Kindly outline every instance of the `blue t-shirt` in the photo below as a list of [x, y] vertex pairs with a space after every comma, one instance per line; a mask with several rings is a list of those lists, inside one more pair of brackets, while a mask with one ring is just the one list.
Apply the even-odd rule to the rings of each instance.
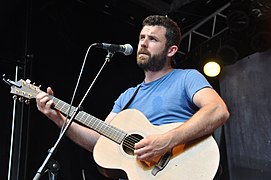
[[175, 122], [184, 122], [190, 118], [199, 108], [193, 103], [193, 97], [195, 93], [203, 88], [210, 87], [211, 86], [205, 77], [200, 73], [196, 70], [192, 69], [175, 69], [162, 77], [152, 82], [148, 83], [143, 82], [135, 87], [132, 87], [123, 92], [115, 102], [113, 107], [112, 112], [119, 113], [126, 104], [130, 99], [136, 90], [138, 86], [142, 85], [141, 86], [138, 92], [128, 108], [131, 109], [136, 109], [142, 112], [152, 124], [157, 125], [165, 124]]

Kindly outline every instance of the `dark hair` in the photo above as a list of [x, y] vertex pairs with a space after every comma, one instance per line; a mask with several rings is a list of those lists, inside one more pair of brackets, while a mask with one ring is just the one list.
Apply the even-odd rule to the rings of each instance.
[[166, 32], [165, 36], [167, 40], [167, 42], [166, 46], [169, 47], [173, 45], [177, 45], [179, 47], [181, 39], [181, 32], [179, 27], [177, 23], [168, 17], [160, 15], [151, 15], [147, 17], [146, 17], [143, 22], [142, 25], [145, 26], [162, 26], [166, 28]]

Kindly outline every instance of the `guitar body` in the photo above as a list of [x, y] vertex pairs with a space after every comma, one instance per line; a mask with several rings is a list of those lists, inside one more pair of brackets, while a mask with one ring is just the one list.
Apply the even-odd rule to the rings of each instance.
[[[93, 152], [94, 159], [98, 166], [100, 171], [104, 176], [111, 177], [120, 177], [127, 178], [130, 180], [152, 180], [150, 179], [161, 180], [169, 179], [172, 180], [179, 179], [190, 180], [188, 179], [195, 180], [203, 179], [209, 180], [213, 179], [217, 170], [219, 162], [219, 149], [214, 139], [210, 136], [199, 139], [191, 143], [180, 145], [173, 149], [173, 155], [165, 168], [158, 172], [155, 176], [151, 173], [155, 165], [149, 165], [144, 162], [138, 161], [132, 153], [126, 152], [124, 146], [120, 145], [105, 137], [101, 136], [97, 142]], [[182, 124], [180, 123], [176, 123], [159, 126], [155, 126], [150, 123], [142, 113], [134, 109], [127, 109], [118, 114], [110, 124], [127, 132], [128, 135], [133, 134], [139, 135], [143, 137], [153, 134], [160, 134], [168, 131]]]

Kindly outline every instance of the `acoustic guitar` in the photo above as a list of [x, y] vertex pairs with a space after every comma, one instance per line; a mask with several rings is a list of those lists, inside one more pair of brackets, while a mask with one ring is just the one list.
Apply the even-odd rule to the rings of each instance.
[[[219, 150], [216, 142], [212, 136], [208, 136], [200, 138], [192, 142], [186, 144], [182, 144], [173, 148], [171, 152], [169, 152], [158, 158], [156, 162], [144, 162], [137, 160], [135, 155], [133, 153], [135, 143], [147, 136], [153, 134], [162, 134], [182, 124], [183, 123], [175, 123], [158, 126], [152, 125], [144, 115], [144, 114], [135, 109], [126, 109], [118, 114], [109, 124], [83, 111], [79, 111], [75, 117], [75, 121], [101, 134], [94, 148], [93, 156], [99, 170], [104, 176], [112, 178], [123, 178], [131, 180], [167, 180], [210, 180], [214, 178], [218, 168], [220, 157]], [[24, 80], [20, 80], [11, 86], [11, 93], [30, 100], [36, 98], [37, 94], [42, 91], [40, 88]], [[67, 115], [69, 112], [74, 113], [76, 108], [51, 95], [51, 98], [55, 104], [54, 108]]]

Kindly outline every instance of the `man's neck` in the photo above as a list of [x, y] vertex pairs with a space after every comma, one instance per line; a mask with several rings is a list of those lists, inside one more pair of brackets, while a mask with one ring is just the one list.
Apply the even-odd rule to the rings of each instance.
[[145, 71], [145, 77], [144, 82], [147, 83], [154, 81], [160, 78], [168, 73], [174, 69], [172, 67], [168, 68], [168, 67], [159, 71], [154, 71], [156, 72], [152, 71]]

